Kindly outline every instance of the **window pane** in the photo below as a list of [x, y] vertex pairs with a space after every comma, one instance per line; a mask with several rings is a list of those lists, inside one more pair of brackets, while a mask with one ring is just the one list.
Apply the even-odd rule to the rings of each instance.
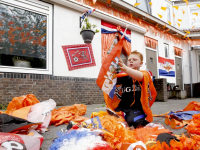
[[0, 4], [0, 65], [9, 66], [25, 67], [40, 68], [46, 69], [46, 31], [47, 17], [43, 15], [28, 11], [18, 8], [3, 4]]
[[[200, 16], [199, 18], [200, 10], [198, 9], [190, 9], [190, 17], [191, 27], [195, 26], [196, 27], [200, 27]], [[198, 13], [198, 15], [195, 14]]]
[[167, 58], [169, 54], [168, 45], [166, 44], [164, 44], [165, 57]]
[[136, 0], [138, 1], [136, 2], [141, 4], [137, 7], [140, 9], [148, 13], [150, 13], [149, 10], [148, 4], [149, 6], [148, 0]]
[[166, 9], [167, 13], [166, 12], [167, 15], [167, 20], [171, 22], [171, 18], [170, 7], [167, 7], [167, 11]]

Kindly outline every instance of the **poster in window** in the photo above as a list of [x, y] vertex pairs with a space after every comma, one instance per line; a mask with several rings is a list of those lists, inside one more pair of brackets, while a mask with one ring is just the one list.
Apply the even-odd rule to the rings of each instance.
[[96, 65], [93, 53], [91, 44], [80, 44], [78, 45], [68, 45], [62, 46], [65, 57], [67, 62], [68, 68], [70, 71], [73, 70], [87, 67], [96, 66]]

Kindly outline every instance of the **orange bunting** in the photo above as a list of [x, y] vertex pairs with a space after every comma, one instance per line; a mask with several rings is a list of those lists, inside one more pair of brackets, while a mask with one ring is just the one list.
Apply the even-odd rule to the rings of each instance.
[[107, 0], [106, 4], [107, 2], [107, 4], [111, 4], [111, 0]]
[[195, 28], [195, 24], [192, 28], [193, 30]]
[[0, 20], [0, 26], [4, 26], [3, 25]]
[[26, 50], [27, 49], [22, 49], [23, 54], [25, 54]]
[[189, 3], [188, 0], [182, 0], [187, 3], [185, 4], [188, 6]]
[[97, 3], [96, 2], [96, 0], [93, 0], [93, 4]]
[[160, 18], [162, 18], [162, 15], [161, 15], [157, 13]]
[[171, 6], [177, 10], [179, 9], [179, 6]]
[[166, 11], [167, 7], [161, 7], [162, 10]]
[[41, 51], [42, 52], [44, 52], [43, 48]]
[[13, 49], [14, 48], [10, 48], [10, 51], [12, 55]]
[[185, 12], [182, 8], [182, 12], [184, 16]]
[[134, 14], [130, 13], [130, 16], [133, 21], [133, 15]]
[[8, 26], [13, 25], [11, 24], [16, 24], [14, 22], [10, 21], [8, 24]]
[[176, 22], [178, 25], [180, 28], [180, 23]]
[[169, 25], [171, 25], [171, 23], [172, 22], [168, 21]]
[[178, 19], [179, 22], [182, 22], [182, 19]]
[[175, 18], [175, 14], [173, 12], [173, 18]]
[[149, 2], [149, 5], [152, 6], [152, 2]]
[[163, 27], [164, 30], [166, 27], [166, 23]]
[[135, 3], [134, 6], [135, 7], [140, 5], [140, 3]]
[[182, 38], [186, 38], [187, 34], [187, 32], [184, 37]]
[[200, 9], [200, 4], [196, 4], [196, 7], [197, 5]]
[[188, 34], [190, 34], [190, 31], [184, 31]]
[[192, 13], [192, 15], [194, 15], [198, 16], [198, 13]]
[[167, 29], [166, 32], [167, 32], [171, 29]]

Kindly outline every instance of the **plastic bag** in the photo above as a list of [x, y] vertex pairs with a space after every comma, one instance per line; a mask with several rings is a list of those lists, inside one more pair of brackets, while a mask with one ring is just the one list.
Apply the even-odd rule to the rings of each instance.
[[35, 129], [40, 131], [43, 133], [44, 133], [49, 125], [51, 118], [51, 114], [52, 110], [56, 107], [56, 104], [54, 100], [53, 99], [49, 99], [49, 100], [44, 101], [40, 103], [38, 103], [32, 106], [30, 111], [27, 117], [27, 120], [31, 122], [37, 123], [38, 122], [43, 122], [42, 125], [40, 125]]
[[5, 150], [14, 150], [12, 149], [19, 150], [39, 150], [41, 146], [43, 141], [43, 137], [34, 130], [30, 130], [29, 133], [33, 133], [33, 136], [27, 135], [16, 134], [10, 133], [4, 133], [0, 132], [0, 149], [3, 150], [4, 150], [5, 147]]

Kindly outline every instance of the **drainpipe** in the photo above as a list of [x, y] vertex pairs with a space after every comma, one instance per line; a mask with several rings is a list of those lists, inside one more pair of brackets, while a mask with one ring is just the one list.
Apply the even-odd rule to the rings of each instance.
[[191, 53], [191, 47], [189, 43], [189, 61], [190, 75], [190, 79], [191, 93], [191, 97], [193, 97], [193, 86], [192, 73], [192, 66]]

